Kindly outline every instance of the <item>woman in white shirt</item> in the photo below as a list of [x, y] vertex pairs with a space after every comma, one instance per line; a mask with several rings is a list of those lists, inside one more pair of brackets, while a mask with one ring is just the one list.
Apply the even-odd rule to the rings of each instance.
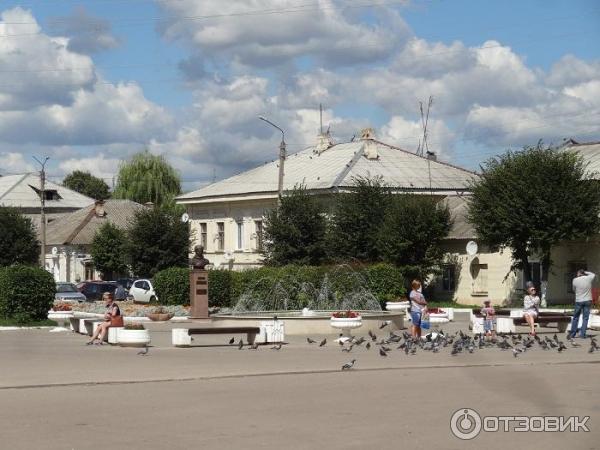
[[535, 330], [534, 326], [535, 320], [538, 316], [538, 310], [540, 303], [540, 298], [536, 294], [536, 289], [534, 286], [530, 286], [527, 290], [527, 294], [524, 298], [524, 307], [523, 316], [529, 325], [530, 327], [530, 334], [535, 336]]

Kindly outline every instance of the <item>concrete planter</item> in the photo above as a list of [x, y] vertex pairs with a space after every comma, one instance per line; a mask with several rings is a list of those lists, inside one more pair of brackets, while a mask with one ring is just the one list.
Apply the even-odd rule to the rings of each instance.
[[149, 330], [129, 330], [124, 328], [120, 329], [117, 336], [118, 344], [122, 346], [139, 347], [144, 347], [150, 344], [151, 340]]
[[50, 332], [59, 332], [70, 331], [65, 327], [65, 323], [70, 320], [73, 316], [73, 311], [54, 311], [50, 310], [52, 311], [48, 311], [48, 319], [57, 322], [57, 326], [50, 330]]
[[172, 331], [172, 345], [176, 347], [189, 347], [191, 344], [191, 337], [188, 333], [188, 328], [173, 328]]
[[343, 318], [331, 317], [330, 322], [331, 327], [342, 331], [342, 336], [337, 340], [344, 342], [350, 339], [351, 335], [350, 330], [358, 328], [362, 326], [362, 318], [363, 317], [359, 316], [354, 318]]
[[408, 301], [403, 301], [399, 302], [386, 302], [386, 310], [392, 312], [402, 312], [406, 313], [408, 310], [410, 306], [410, 302]]

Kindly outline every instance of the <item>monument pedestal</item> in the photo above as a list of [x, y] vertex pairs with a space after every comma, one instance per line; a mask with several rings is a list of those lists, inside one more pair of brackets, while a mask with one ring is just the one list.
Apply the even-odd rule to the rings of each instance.
[[208, 273], [206, 270], [192, 269], [190, 273], [190, 303], [191, 307], [190, 314], [190, 318], [205, 319], [209, 318], [208, 305]]

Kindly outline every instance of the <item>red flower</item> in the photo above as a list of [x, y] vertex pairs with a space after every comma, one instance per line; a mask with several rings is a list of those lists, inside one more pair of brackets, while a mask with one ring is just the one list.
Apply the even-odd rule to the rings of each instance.
[[349, 310], [347, 311], [342, 311], [336, 312], [332, 314], [332, 317], [337, 318], [355, 318], [359, 317], [359, 313]]

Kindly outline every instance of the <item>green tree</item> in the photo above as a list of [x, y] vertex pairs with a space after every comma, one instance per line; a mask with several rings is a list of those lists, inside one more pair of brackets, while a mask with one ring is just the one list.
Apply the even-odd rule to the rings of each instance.
[[377, 246], [384, 260], [398, 266], [406, 276], [424, 278], [435, 270], [442, 260], [443, 254], [441, 247], [442, 240], [447, 236], [451, 226], [450, 212], [446, 206], [437, 199], [420, 195], [399, 194], [394, 196], [386, 212], [384, 220], [378, 231]]
[[391, 202], [392, 195], [389, 189], [383, 185], [383, 179], [379, 177], [375, 178], [358, 177], [354, 179], [354, 188], [351, 192], [338, 194], [335, 198], [335, 204], [328, 234], [328, 246], [332, 259], [354, 259], [366, 262], [373, 262], [381, 259], [377, 243], [377, 231], [383, 222], [385, 215], [386, 209]]
[[96, 268], [102, 273], [104, 279], [111, 279], [118, 275], [126, 274], [128, 270], [126, 248], [127, 237], [125, 231], [111, 223], [107, 222], [102, 225], [96, 233], [92, 242], [91, 251], [91, 255]]
[[123, 199], [128, 199], [143, 204], [150, 202], [156, 205], [162, 205], [172, 202], [175, 196], [181, 194], [181, 184], [180, 177], [172, 166], [168, 164], [162, 155], [154, 155], [145, 150], [134, 155], [130, 161], [122, 164], [118, 173], [118, 178], [113, 197]]
[[66, 187], [96, 200], [104, 200], [110, 198], [109, 186], [101, 179], [94, 176], [89, 172], [85, 171], [75, 170], [64, 178], [63, 185]]
[[588, 178], [585, 165], [579, 155], [542, 146], [541, 141], [537, 146], [527, 147], [517, 152], [509, 151], [484, 163], [480, 179], [473, 182], [472, 187], [473, 192], [470, 199], [469, 220], [473, 224], [480, 239], [493, 248], [509, 248], [512, 253], [512, 271], [523, 270], [525, 281], [531, 280], [529, 259], [533, 254], [542, 255], [542, 281], [546, 281], [551, 264], [551, 249], [563, 240], [582, 239], [598, 232], [600, 224], [600, 184]]
[[151, 277], [160, 271], [172, 267], [187, 267], [190, 244], [190, 234], [189, 225], [180, 221], [180, 215], [174, 208], [160, 207], [155, 207], [150, 209], [144, 209], [136, 212], [133, 222], [128, 230], [128, 238], [127, 251], [134, 274], [144, 277]]
[[0, 266], [8, 266], [18, 264], [34, 265], [38, 264], [40, 255], [40, 244], [30, 219], [23, 216], [17, 209], [0, 206]]
[[287, 194], [281, 197], [279, 206], [267, 212], [264, 222], [264, 243], [262, 252], [267, 264], [276, 266], [288, 264], [303, 264], [318, 265], [324, 261], [326, 254], [326, 220], [322, 206], [316, 198], [308, 193], [304, 186], [298, 186]]

